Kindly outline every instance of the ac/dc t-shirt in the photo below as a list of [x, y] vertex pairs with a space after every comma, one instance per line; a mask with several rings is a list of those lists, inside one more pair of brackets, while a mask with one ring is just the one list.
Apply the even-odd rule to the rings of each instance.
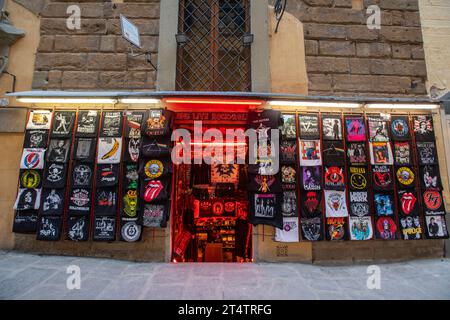
[[140, 150], [141, 140], [140, 138], [133, 138], [129, 139], [125, 139], [124, 152], [124, 161], [134, 163], [138, 162], [140, 154]]
[[144, 135], [151, 136], [159, 136], [168, 135], [172, 126], [173, 120], [173, 112], [166, 110], [149, 110], [145, 122], [143, 126]]
[[347, 230], [347, 218], [339, 217], [328, 217], [330, 218], [326, 218], [326, 237], [328, 241], [333, 241], [346, 240], [348, 239]]
[[404, 216], [399, 218], [401, 235], [403, 240], [418, 240], [422, 239], [423, 229], [421, 225], [419, 216], [415, 215], [417, 216]]
[[65, 189], [43, 189], [41, 199], [42, 197], [42, 203], [40, 211], [42, 215], [62, 215], [64, 210], [65, 193]]
[[342, 140], [342, 120], [340, 116], [336, 115], [326, 115], [322, 116], [322, 136], [323, 140]]
[[416, 144], [419, 161], [420, 166], [421, 165], [427, 165], [438, 164], [438, 162], [436, 146], [435, 142], [417, 142]]
[[282, 115], [283, 121], [283, 125], [281, 129], [281, 135], [283, 140], [295, 140], [297, 136], [296, 129], [296, 118], [295, 114], [284, 114]]
[[321, 187], [322, 181], [321, 166], [317, 166], [313, 167], [302, 167], [301, 170], [301, 185], [302, 189], [307, 191], [316, 190], [321, 190], [322, 186]]
[[296, 162], [297, 150], [297, 144], [295, 140], [286, 140], [281, 142], [280, 147], [280, 162], [283, 164], [295, 164]]
[[112, 216], [96, 216], [94, 217], [93, 240], [96, 241], [114, 241], [115, 239], [116, 222], [116, 218]]
[[39, 224], [37, 234], [37, 240], [48, 241], [57, 241], [60, 239], [62, 223], [62, 217], [56, 216], [41, 216], [39, 220]]
[[138, 165], [136, 164], [125, 164], [124, 169], [123, 182], [123, 186], [126, 190], [135, 189], [133, 190], [138, 189], [139, 185], [139, 180]]
[[122, 199], [122, 217], [128, 218], [130, 219], [134, 219], [138, 218], [138, 191], [135, 189], [131, 189], [124, 191], [124, 193]]
[[345, 154], [344, 145], [342, 141], [324, 141], [323, 144], [323, 154], [324, 164], [330, 166], [344, 166], [345, 162]]
[[427, 191], [422, 191], [422, 197], [424, 205], [424, 211], [425, 215], [445, 215], [445, 207], [443, 197], [441, 192], [436, 190], [425, 190]]
[[142, 138], [141, 153], [146, 158], [155, 157], [168, 156], [171, 152], [171, 136], [153, 136], [151, 137], [145, 136]]
[[425, 222], [426, 232], [425, 234], [428, 239], [448, 239], [449, 237], [445, 216], [426, 216], [425, 218]]
[[69, 215], [89, 215], [91, 208], [91, 190], [86, 188], [71, 188], [69, 195]]
[[323, 222], [321, 217], [315, 217], [313, 218], [302, 218], [301, 221], [301, 225], [302, 237], [304, 240], [311, 241], [319, 241], [323, 240]]
[[392, 190], [394, 186], [394, 178], [393, 171], [391, 166], [381, 165], [383, 166], [373, 166], [372, 169], [372, 181], [374, 190]]
[[116, 215], [117, 209], [118, 196], [116, 188], [112, 187], [112, 188], [96, 188], [95, 205], [95, 215]]
[[164, 228], [167, 223], [167, 219], [170, 206], [170, 202], [161, 202], [163, 203], [145, 204], [144, 203], [142, 211], [143, 217], [143, 227]]
[[396, 240], [397, 238], [397, 225], [393, 218], [391, 217], [379, 217], [375, 219], [375, 234], [377, 239], [386, 240]]
[[320, 191], [304, 191], [306, 192], [301, 192], [301, 213], [302, 217], [308, 218], [321, 216], [322, 214], [322, 192]]
[[271, 176], [253, 175], [249, 175], [248, 184], [248, 191], [262, 193], [279, 193], [282, 191], [281, 182], [281, 178], [279, 175]]
[[79, 111], [78, 116], [76, 132], [76, 137], [95, 137], [97, 136], [99, 121], [99, 115], [98, 111], [91, 110], [89, 111]]
[[396, 168], [396, 175], [397, 181], [400, 187], [405, 188], [414, 188], [416, 185], [416, 180], [417, 176], [413, 168], [414, 167], [402, 166]]
[[391, 119], [391, 123], [390, 127], [391, 131], [391, 134], [394, 141], [399, 141], [410, 140], [411, 138], [411, 132], [409, 126], [409, 120], [407, 116], [392, 116]]
[[90, 188], [92, 184], [94, 173], [94, 168], [93, 164], [79, 162], [75, 162], [72, 169], [72, 186], [77, 187]]
[[14, 205], [14, 209], [17, 210], [37, 210], [40, 208], [41, 196], [42, 189], [28, 189], [20, 188]]
[[441, 190], [442, 188], [442, 184], [440, 176], [439, 166], [427, 165], [425, 166], [421, 166], [420, 169], [420, 178], [421, 188], [424, 189]]
[[68, 160], [71, 144], [71, 140], [69, 139], [51, 139], [47, 153], [47, 158], [46, 156], [47, 161], [51, 162], [66, 163]]
[[43, 183], [44, 188], [64, 188], [66, 184], [66, 179], [67, 165], [63, 163], [53, 163], [47, 162], [46, 165], [44, 176]]
[[319, 119], [317, 114], [310, 114], [308, 115], [299, 115], [299, 117], [300, 139], [305, 140], [311, 140], [320, 139], [319, 124]]
[[416, 191], [412, 189], [413, 190], [398, 190], [398, 202], [399, 214], [402, 216], [417, 216], [419, 213], [419, 199]]
[[371, 210], [368, 192], [366, 191], [349, 191], [349, 210], [350, 216], [355, 216], [359, 217], [368, 216], [370, 215]]
[[25, 135], [24, 143], [23, 147], [26, 148], [43, 148], [43, 149], [47, 148], [48, 140], [48, 130], [26, 130]]
[[42, 184], [42, 180], [43, 170], [35, 170], [21, 169], [19, 175], [20, 187], [23, 188], [33, 189], [37, 189], [41, 188]]
[[170, 190], [170, 177], [165, 178], [154, 179], [148, 178], [143, 178], [141, 182], [141, 186], [140, 190], [141, 198], [147, 203], [151, 203], [157, 201], [167, 200], [169, 196]]
[[88, 162], [94, 162], [95, 155], [96, 151], [96, 146], [97, 144], [96, 139], [90, 138], [76, 138], [75, 144], [74, 159], [79, 161]]
[[368, 188], [369, 180], [368, 175], [368, 171], [367, 167], [360, 167], [350, 166], [348, 169], [348, 183], [351, 190], [365, 190]]
[[89, 232], [89, 217], [83, 216], [79, 217], [68, 217], [67, 234], [67, 239], [73, 241], [86, 241], [88, 240]]
[[394, 144], [394, 161], [395, 165], [409, 165], [413, 164], [412, 157], [412, 152], [411, 143], [408, 141], [395, 141]]
[[416, 136], [416, 141], [434, 141], [435, 139], [434, 129], [432, 116], [430, 115], [419, 115], [413, 117], [414, 128], [415, 138]]
[[375, 193], [374, 196], [374, 200], [375, 212], [377, 216], [393, 216], [395, 211], [395, 206], [393, 198], [393, 195], [390, 193]]
[[363, 117], [351, 116], [349, 116], [345, 118], [345, 123], [346, 137], [347, 141], [352, 142], [361, 142], [366, 140], [366, 129], [365, 122]]
[[130, 243], [139, 241], [141, 237], [142, 227], [135, 222], [133, 221], [130, 221], [126, 222], [122, 222], [121, 231], [121, 240], [126, 242], [130, 242]]
[[283, 194], [283, 198], [281, 207], [282, 209], [282, 213], [283, 217], [298, 217], [297, 202], [297, 196], [296, 191], [284, 191]]
[[367, 165], [368, 159], [366, 149], [366, 144], [363, 142], [349, 142], [347, 145], [347, 157], [349, 164], [354, 165]]
[[281, 211], [281, 204], [282, 200], [280, 194], [249, 194], [249, 209], [250, 207], [249, 217], [250, 223], [256, 225], [261, 224], [266, 225], [270, 225], [281, 229], [283, 226], [283, 217]]
[[105, 137], [121, 137], [122, 135], [123, 120], [122, 113], [121, 111], [105, 111], [102, 115], [102, 121], [100, 133], [100, 136]]
[[145, 117], [145, 112], [141, 111], [129, 111], [125, 113], [126, 117], [125, 126], [125, 137], [130, 138], [138, 139], [141, 138], [141, 130]]
[[44, 164], [45, 162], [44, 157], [45, 153], [45, 149], [41, 149], [25, 148], [23, 151], [21, 159], [20, 168], [21, 169], [44, 169]]
[[55, 111], [53, 121], [51, 133], [52, 137], [69, 137], [72, 135], [76, 113], [75, 111]]
[[38, 220], [38, 212], [35, 210], [29, 210], [25, 211], [16, 211], [13, 224], [13, 232], [16, 233], [35, 233], [37, 228]]
[[116, 186], [119, 182], [119, 165], [117, 164], [103, 164], [97, 166], [96, 181], [96, 186], [99, 187], [109, 187]]

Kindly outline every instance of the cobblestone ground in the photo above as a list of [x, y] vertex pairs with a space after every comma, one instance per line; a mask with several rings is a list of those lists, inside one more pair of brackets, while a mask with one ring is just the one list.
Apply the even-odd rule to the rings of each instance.
[[[332, 267], [289, 263], [277, 264], [256, 263], [252, 264], [182, 264], [140, 263], [103, 259], [51, 256], [42, 256], [12, 252], [0, 251], [0, 299], [7, 299], [183, 299], [190, 300], [213, 299], [237, 300], [244, 299], [306, 299], [310, 300], [329, 299], [450, 299], [450, 259], [424, 260], [379, 265], [381, 272], [381, 290], [371, 290], [367, 289], [367, 266], [360, 265]], [[81, 271], [81, 289], [72, 290], [67, 289], [67, 267], [73, 265], [78, 266]]]

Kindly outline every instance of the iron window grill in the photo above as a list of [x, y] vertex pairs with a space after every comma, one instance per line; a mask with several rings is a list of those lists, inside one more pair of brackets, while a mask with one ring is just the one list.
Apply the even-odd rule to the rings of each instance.
[[253, 38], [250, 32], [250, 0], [180, 0], [179, 21], [177, 40], [178, 46], [177, 69], [177, 90], [188, 91], [251, 91], [251, 65], [250, 45]]

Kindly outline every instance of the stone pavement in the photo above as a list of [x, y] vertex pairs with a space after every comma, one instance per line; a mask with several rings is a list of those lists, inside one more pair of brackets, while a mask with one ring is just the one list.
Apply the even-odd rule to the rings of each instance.
[[[367, 266], [360, 265], [332, 267], [289, 263], [271, 264], [262, 263], [246, 264], [181, 264], [139, 263], [102, 259], [53, 256], [42, 256], [13, 252], [0, 251], [0, 299], [184, 299], [188, 300], [217, 299], [233, 300], [248, 299], [378, 299], [450, 299], [450, 259], [423, 260], [379, 265], [381, 272], [381, 290], [371, 290], [367, 289]], [[67, 290], [66, 282], [69, 275], [66, 272], [69, 265], [79, 266], [81, 273], [81, 288], [77, 290]]]

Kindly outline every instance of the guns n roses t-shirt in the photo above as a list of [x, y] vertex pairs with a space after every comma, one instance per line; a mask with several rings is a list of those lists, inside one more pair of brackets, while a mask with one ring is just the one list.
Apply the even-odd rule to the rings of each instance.
[[416, 173], [414, 172], [412, 167], [403, 166], [401, 167], [396, 168], [396, 175], [397, 181], [400, 187], [407, 188], [414, 188], [416, 185]]

